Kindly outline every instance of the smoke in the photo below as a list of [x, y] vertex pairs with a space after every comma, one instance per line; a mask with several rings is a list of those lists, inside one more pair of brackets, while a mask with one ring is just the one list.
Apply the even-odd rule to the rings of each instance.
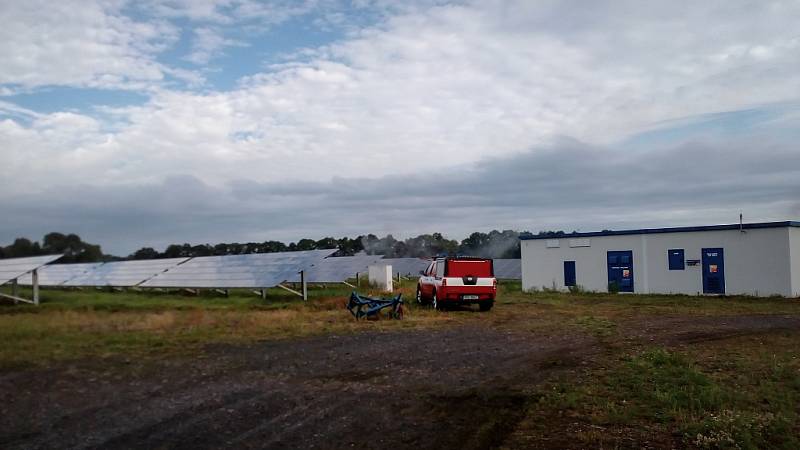
[[361, 242], [364, 249], [369, 255], [383, 255], [388, 258], [415, 257], [425, 258], [441, 255], [464, 255], [491, 258], [520, 258], [519, 235], [518, 231], [508, 230], [501, 231], [494, 230], [488, 233], [475, 232], [460, 242], [446, 238], [441, 233], [425, 234], [399, 241], [391, 235], [380, 238], [371, 234], [362, 238]]
[[506, 238], [490, 241], [490, 243], [477, 250], [477, 256], [499, 259], [502, 258], [520, 258], [520, 246], [518, 236], [511, 238]]
[[494, 230], [488, 233], [483, 233], [477, 232], [472, 234], [467, 238], [463, 240], [460, 246], [460, 253], [475, 256], [498, 259], [503, 258], [520, 258], [519, 232], [511, 230], [507, 230], [501, 231]]

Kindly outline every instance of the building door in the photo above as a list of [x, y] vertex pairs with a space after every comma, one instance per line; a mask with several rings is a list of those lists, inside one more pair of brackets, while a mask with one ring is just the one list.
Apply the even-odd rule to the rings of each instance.
[[564, 285], [568, 287], [576, 286], [576, 270], [575, 261], [564, 261]]
[[703, 290], [704, 294], [725, 294], [724, 262], [724, 254], [722, 248], [708, 248], [702, 250]]
[[634, 282], [633, 255], [632, 251], [609, 251], [607, 254], [609, 291], [634, 292]]

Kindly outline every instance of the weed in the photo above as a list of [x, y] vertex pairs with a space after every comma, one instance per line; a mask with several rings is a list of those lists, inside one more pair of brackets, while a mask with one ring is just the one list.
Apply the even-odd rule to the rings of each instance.
[[576, 320], [576, 324], [598, 337], [607, 337], [616, 334], [616, 324], [609, 319], [592, 316], [579, 316]]
[[583, 286], [579, 285], [574, 285], [572, 286], [568, 286], [568, 291], [572, 294], [582, 294], [586, 292], [585, 288]]

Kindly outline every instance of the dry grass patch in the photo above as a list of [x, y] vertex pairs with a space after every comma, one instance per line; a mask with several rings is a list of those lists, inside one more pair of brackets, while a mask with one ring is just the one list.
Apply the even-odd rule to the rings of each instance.
[[142, 312], [74, 311], [52, 311], [47, 313], [0, 315], [0, 341], [8, 343], [0, 348], [0, 367], [40, 364], [55, 360], [128, 353], [142, 356], [181, 352], [197, 351], [205, 344], [243, 342], [336, 333], [349, 333], [370, 330], [392, 330], [420, 328], [459, 322], [455, 316], [409, 307], [403, 321], [383, 320], [356, 321], [339, 303], [339, 299], [330, 298], [308, 305], [300, 305], [280, 310], [238, 310], [200, 309]]

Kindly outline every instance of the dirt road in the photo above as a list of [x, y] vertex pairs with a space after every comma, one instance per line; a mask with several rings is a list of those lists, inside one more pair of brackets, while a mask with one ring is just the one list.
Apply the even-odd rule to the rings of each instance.
[[[485, 448], [501, 444], [525, 413], [526, 391], [557, 373], [563, 376], [594, 364], [604, 351], [591, 332], [551, 333], [501, 330], [483, 326], [459, 326], [434, 331], [374, 332], [232, 346], [214, 346], [195, 358], [174, 358], [140, 364], [120, 359], [71, 363], [44, 369], [0, 373], [0, 448], [201, 448], [224, 447], [249, 448], [431, 448]], [[752, 333], [800, 326], [800, 316], [738, 316], [728, 317], [649, 318], [626, 323], [623, 332], [627, 339], [675, 345], [737, 333]]]

